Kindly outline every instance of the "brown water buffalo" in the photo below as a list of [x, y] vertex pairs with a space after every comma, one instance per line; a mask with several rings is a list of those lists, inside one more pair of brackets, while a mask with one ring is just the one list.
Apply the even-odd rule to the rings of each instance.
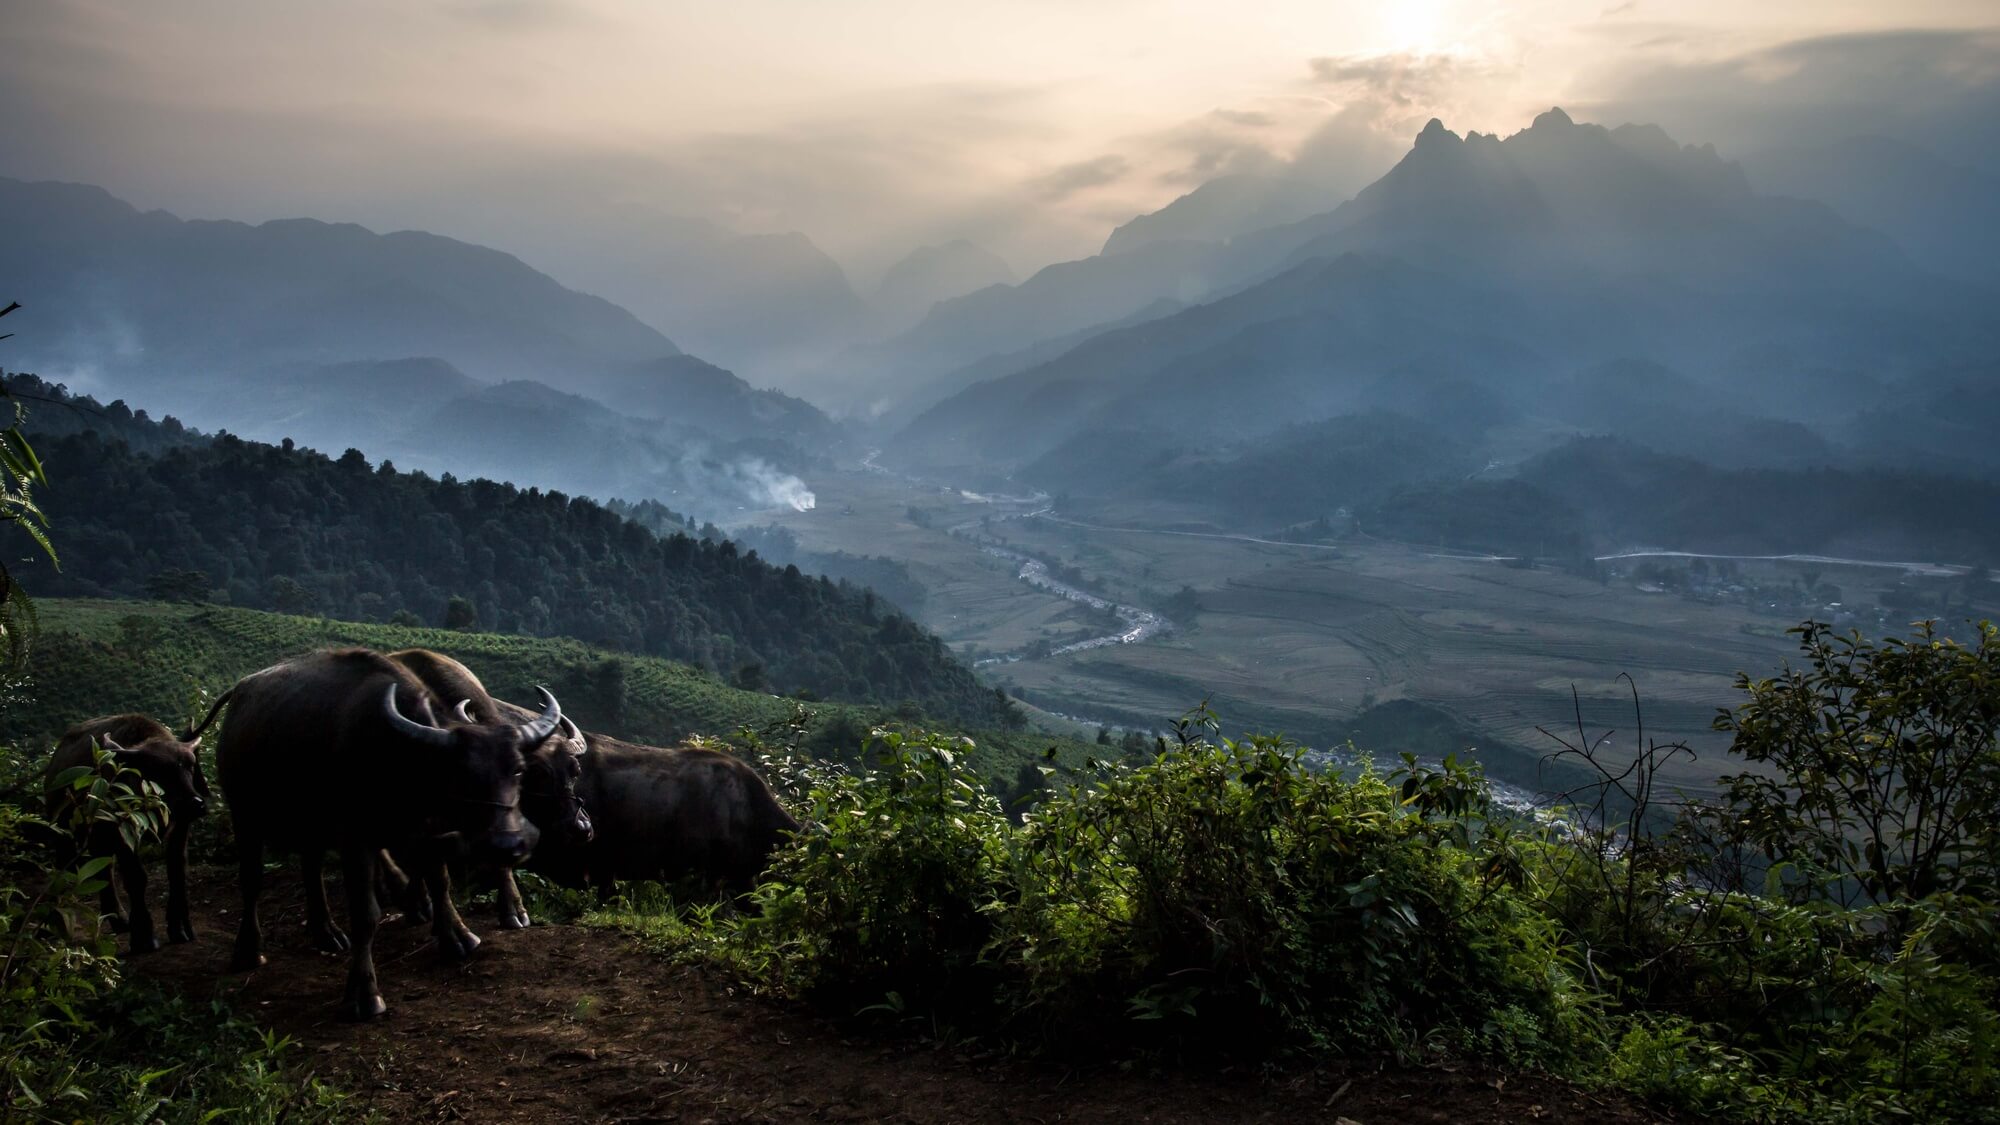
[[[389, 847], [427, 858], [443, 846], [511, 865], [532, 849], [534, 831], [518, 811], [525, 753], [545, 740], [561, 720], [560, 706], [546, 691], [544, 710], [528, 722], [439, 726], [424, 685], [404, 665], [368, 650], [348, 649], [310, 654], [248, 676], [232, 687], [217, 754], [221, 785], [230, 806], [237, 838], [243, 911], [231, 968], [244, 971], [263, 963], [257, 908], [266, 846], [299, 853], [304, 871], [309, 929], [319, 948], [351, 952], [344, 1013], [363, 1020], [383, 1012], [371, 944], [381, 915], [373, 887], [378, 854]], [[340, 851], [352, 933], [352, 942], [330, 922], [321, 875], [324, 852]]]
[[[165, 804], [164, 842], [168, 874], [167, 939], [175, 943], [193, 940], [186, 883], [186, 851], [191, 822], [206, 814], [209, 787], [198, 758], [199, 737], [182, 740], [152, 718], [137, 713], [96, 718], [70, 727], [63, 735], [46, 770], [50, 779], [72, 767], [93, 765], [95, 746], [113, 754], [121, 766], [131, 769], [160, 788]], [[116, 892], [108, 878], [100, 895], [101, 909], [115, 930], [129, 927], [131, 952], [151, 952], [160, 946], [146, 901], [146, 870], [139, 856], [107, 825], [93, 832], [87, 846], [97, 854], [114, 854], [118, 874], [125, 887], [129, 916], [121, 914]]]
[[537, 851], [526, 866], [567, 886], [593, 886], [602, 897], [612, 894], [618, 880], [674, 880], [691, 876], [740, 894], [753, 888], [770, 855], [798, 825], [751, 766], [725, 753], [697, 747], [653, 748], [582, 731], [566, 719], [561, 722], [565, 737], [584, 747], [576, 792], [590, 810], [596, 836], [582, 848], [554, 842]]
[[[592, 839], [592, 821], [576, 793], [581, 748], [554, 734], [527, 752], [521, 799], [522, 814], [540, 831], [540, 847], [555, 844], [580, 848]], [[534, 718], [534, 712], [494, 699], [474, 673], [458, 660], [429, 650], [413, 649], [390, 653], [389, 658], [407, 667], [430, 691], [434, 704], [442, 703], [450, 710], [453, 722], [474, 724], [525, 723]], [[459, 920], [450, 898], [448, 874], [442, 865], [420, 872], [424, 886], [409, 888], [402, 901], [406, 912], [421, 918], [424, 896], [441, 949], [447, 957], [468, 955], [477, 942]], [[500, 877], [499, 924], [503, 929], [526, 928], [530, 921], [512, 877]], [[392, 861], [384, 867], [391, 874], [397, 867]]]

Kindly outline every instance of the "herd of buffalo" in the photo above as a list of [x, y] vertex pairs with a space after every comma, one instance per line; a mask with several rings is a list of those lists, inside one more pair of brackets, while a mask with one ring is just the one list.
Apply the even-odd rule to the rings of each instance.
[[[195, 749], [226, 704], [215, 757], [237, 847], [243, 910], [230, 968], [246, 971], [264, 963], [258, 909], [267, 847], [300, 856], [309, 933], [318, 949], [351, 955], [344, 1014], [364, 1020], [384, 1011], [370, 949], [386, 897], [415, 919], [429, 918], [442, 955], [464, 958], [480, 943], [452, 906], [447, 862], [456, 859], [496, 874], [501, 928], [530, 924], [511, 870], [521, 864], [563, 885], [610, 892], [617, 880], [698, 878], [739, 892], [751, 887], [770, 854], [797, 825], [753, 769], [727, 754], [695, 747], [651, 748], [581, 731], [543, 688], [539, 711], [494, 699], [465, 665], [435, 652], [343, 649], [309, 654], [246, 676], [221, 696], [201, 722], [180, 736], [144, 715], [119, 715], [79, 724], [66, 732], [50, 765], [51, 774], [92, 761], [97, 746], [160, 787], [166, 808], [167, 939], [176, 943], [193, 939], [185, 877], [189, 823], [205, 813], [211, 796]], [[145, 899], [146, 874], [138, 856], [115, 836], [104, 841], [126, 890], [127, 919], [109, 882], [102, 893], [104, 912], [128, 930], [135, 953], [159, 947]], [[330, 917], [321, 869], [328, 851], [340, 854], [350, 928], [343, 934]]]

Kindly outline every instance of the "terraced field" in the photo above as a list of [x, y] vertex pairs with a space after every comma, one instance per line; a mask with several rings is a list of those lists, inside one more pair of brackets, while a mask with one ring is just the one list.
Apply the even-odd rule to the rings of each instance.
[[[588, 729], [667, 746], [692, 734], [727, 738], [744, 728], [763, 729], [800, 721], [813, 739], [852, 751], [871, 725], [925, 723], [920, 717], [829, 701], [807, 703], [729, 686], [698, 668], [657, 658], [610, 652], [573, 641], [328, 620], [222, 607], [115, 601], [49, 599], [39, 603], [40, 633], [24, 683], [15, 685], [0, 712], [0, 745], [45, 746], [67, 726], [83, 717], [141, 710], [173, 725], [198, 720], [212, 699], [243, 675], [313, 649], [355, 644], [383, 651], [412, 647], [429, 647], [464, 661], [501, 698], [532, 699], [534, 684], [550, 686], [571, 716]], [[1088, 752], [1082, 744], [1034, 732], [975, 731], [974, 767], [990, 777], [1008, 779], [1054, 743], [1065, 761], [1079, 763]]]

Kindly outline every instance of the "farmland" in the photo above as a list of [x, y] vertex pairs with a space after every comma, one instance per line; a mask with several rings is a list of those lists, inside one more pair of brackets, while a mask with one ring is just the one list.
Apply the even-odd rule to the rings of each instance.
[[[887, 554], [906, 560], [931, 592], [924, 621], [968, 657], [1006, 653], [1019, 658], [984, 668], [990, 677], [1051, 710], [1114, 724], [1156, 725], [1205, 698], [1238, 729], [1281, 730], [1319, 746], [1341, 741], [1360, 727], [1382, 737], [1382, 724], [1365, 722], [1371, 708], [1412, 700], [1451, 719], [1491, 755], [1488, 768], [1504, 780], [1533, 786], [1537, 758], [1556, 747], [1538, 728], [1574, 729], [1578, 713], [1593, 736], [1616, 729], [1613, 745], [1630, 747], [1638, 736], [1633, 693], [1647, 740], [1686, 741], [1700, 756], [1677, 764], [1674, 782], [1696, 789], [1713, 780], [1724, 742], [1709, 728], [1718, 708], [1734, 704], [1736, 674], [1770, 675], [1795, 651], [1785, 630], [1812, 610], [1795, 604], [1766, 608], [1651, 590], [1608, 576], [1589, 577], [1359, 538], [1319, 547], [1210, 535], [1185, 522], [1172, 531], [1118, 530], [1031, 516], [1046, 504], [985, 501], [875, 473], [849, 473], [817, 481], [823, 500], [819, 510], [776, 517], [811, 547]], [[1181, 587], [1191, 587], [1199, 609], [1170, 632], [1149, 642], [1053, 656], [1034, 653], [1102, 627], [1101, 618], [1016, 580], [1014, 564], [981, 552], [992, 543], [1068, 568], [1111, 600], [1157, 609]], [[1827, 579], [1855, 592], [1889, 579], [1873, 571], [1820, 564]], [[1774, 562], [1746, 568], [1746, 576], [1775, 585], [1797, 581], [1798, 565]]]
[[[24, 680], [10, 685], [7, 706], [0, 713], [0, 744], [44, 745], [74, 720], [89, 716], [141, 710], [172, 724], [194, 721], [238, 677], [305, 651], [355, 644], [383, 651], [426, 646], [466, 662], [500, 698], [532, 699], [534, 685], [546, 685], [559, 696], [567, 712], [587, 729], [667, 745], [695, 734], [726, 739], [743, 729], [772, 732], [795, 724], [810, 745], [851, 753], [871, 726], [922, 723], [922, 717], [882, 708], [795, 700], [729, 686], [697, 667], [652, 657], [616, 653], [565, 640], [338, 621], [216, 606], [52, 598], [39, 603], [40, 633]], [[1081, 761], [1083, 747], [1038, 733], [976, 730], [975, 766], [988, 777], [1009, 777], [1055, 742], [1067, 761]]]

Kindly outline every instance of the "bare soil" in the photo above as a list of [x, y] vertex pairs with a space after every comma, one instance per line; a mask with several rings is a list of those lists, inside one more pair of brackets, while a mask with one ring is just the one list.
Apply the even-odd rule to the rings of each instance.
[[198, 940], [138, 959], [138, 970], [202, 996], [216, 993], [301, 1045], [299, 1063], [355, 1095], [360, 1108], [390, 1121], [541, 1122], [903, 1122], [907, 1123], [1200, 1122], [1508, 1123], [1529, 1122], [1610, 1125], [1667, 1120], [1638, 1106], [1539, 1076], [1503, 1074], [1472, 1066], [1407, 1069], [1380, 1061], [1342, 1061], [1280, 1075], [1107, 1068], [1077, 1069], [858, 1033], [794, 1007], [738, 994], [714, 976], [640, 952], [618, 933], [563, 924], [500, 932], [484, 915], [466, 917], [485, 942], [468, 964], [441, 965], [426, 927], [389, 919], [377, 940], [377, 964], [389, 1013], [365, 1025], [344, 1022], [336, 1015], [344, 980], [344, 958], [314, 952], [304, 936], [302, 899], [296, 874], [274, 872], [267, 881], [264, 915], [268, 965], [248, 975], [223, 972], [238, 915], [233, 878], [211, 871], [198, 873], [193, 911]]

